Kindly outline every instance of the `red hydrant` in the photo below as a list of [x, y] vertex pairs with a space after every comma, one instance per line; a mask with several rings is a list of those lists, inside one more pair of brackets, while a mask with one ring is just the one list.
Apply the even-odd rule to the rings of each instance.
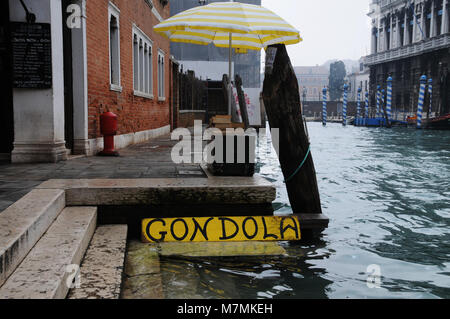
[[114, 137], [116, 134], [118, 128], [117, 121], [118, 123], [117, 117], [118, 116], [111, 112], [106, 112], [100, 115], [100, 129], [102, 134], [104, 138], [104, 150], [99, 153], [100, 156], [119, 156], [118, 152], [114, 150]]

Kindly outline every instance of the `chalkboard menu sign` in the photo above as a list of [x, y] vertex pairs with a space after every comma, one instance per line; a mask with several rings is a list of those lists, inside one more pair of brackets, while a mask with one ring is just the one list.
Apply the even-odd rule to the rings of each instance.
[[13, 64], [13, 88], [28, 88], [43, 89], [52, 87], [51, 46], [51, 39], [50, 24], [40, 23], [33, 23], [11, 22], [11, 33]]

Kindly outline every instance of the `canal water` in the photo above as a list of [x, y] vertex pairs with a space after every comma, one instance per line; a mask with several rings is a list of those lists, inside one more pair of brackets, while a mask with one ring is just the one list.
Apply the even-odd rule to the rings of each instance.
[[[347, 127], [337, 124], [322, 127], [321, 123], [308, 123], [308, 127], [324, 213], [330, 218], [330, 225], [320, 241], [295, 245], [283, 243], [287, 256], [274, 257], [194, 258], [161, 258], [161, 267], [166, 298], [450, 298], [450, 131], [418, 131], [413, 129], [399, 128], [387, 129]], [[277, 199], [274, 205], [277, 214], [290, 213], [289, 203], [277, 157], [274, 151], [268, 154], [268, 142], [260, 139], [258, 172], [276, 185], [278, 190]]]

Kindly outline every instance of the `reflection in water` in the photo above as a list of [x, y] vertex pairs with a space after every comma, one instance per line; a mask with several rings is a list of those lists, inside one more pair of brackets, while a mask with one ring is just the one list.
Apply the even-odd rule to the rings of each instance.
[[238, 299], [245, 298], [325, 298], [326, 287], [332, 282], [319, 276], [325, 273], [324, 269], [311, 269], [303, 254], [295, 255], [304, 250], [300, 247], [290, 248], [286, 245], [285, 249], [293, 251], [288, 256], [270, 257], [237, 257], [215, 258], [185, 258], [161, 257], [161, 269], [163, 276], [163, 280], [166, 284], [165, 289], [166, 298], [230, 298]]
[[[161, 266], [166, 298], [404, 298], [450, 298], [450, 132], [440, 131], [420, 131], [401, 128], [389, 129], [371, 129], [329, 124], [325, 129], [320, 123], [309, 123], [308, 127], [312, 145], [312, 154], [315, 162], [324, 213], [330, 217], [330, 226], [319, 243], [304, 243], [300, 245], [282, 244], [289, 254], [280, 257], [242, 258], [161, 258]], [[289, 201], [275, 151], [270, 152], [270, 139], [259, 141], [258, 172], [276, 185], [278, 190], [277, 199], [274, 205], [277, 214], [290, 213]], [[381, 272], [381, 287], [373, 289], [367, 287], [367, 266], [379, 265]]]

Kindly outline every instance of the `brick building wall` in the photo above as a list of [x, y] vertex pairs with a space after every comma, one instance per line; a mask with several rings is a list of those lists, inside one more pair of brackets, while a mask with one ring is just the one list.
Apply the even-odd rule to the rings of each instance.
[[[110, 65], [109, 56], [110, 52], [109, 33], [109, 1], [103, 0], [91, 0], [86, 3], [87, 55], [88, 83], [88, 135], [90, 139], [101, 137], [99, 116], [106, 111], [110, 111], [118, 115], [118, 135], [161, 128], [170, 124], [170, 47], [169, 40], [164, 38], [153, 31], [153, 27], [160, 22], [153, 12], [146, 0], [110, 0], [119, 10], [120, 64], [120, 76], [121, 92], [112, 90], [110, 86]], [[153, 98], [138, 96], [134, 94], [133, 79], [133, 25], [137, 26], [152, 42]], [[158, 50], [162, 50], [165, 54], [164, 72], [165, 76], [165, 101], [158, 101], [158, 80], [157, 76], [158, 64]], [[159, 0], [152, 0], [154, 7], [164, 20], [170, 16], [169, 5], [163, 7]]]

